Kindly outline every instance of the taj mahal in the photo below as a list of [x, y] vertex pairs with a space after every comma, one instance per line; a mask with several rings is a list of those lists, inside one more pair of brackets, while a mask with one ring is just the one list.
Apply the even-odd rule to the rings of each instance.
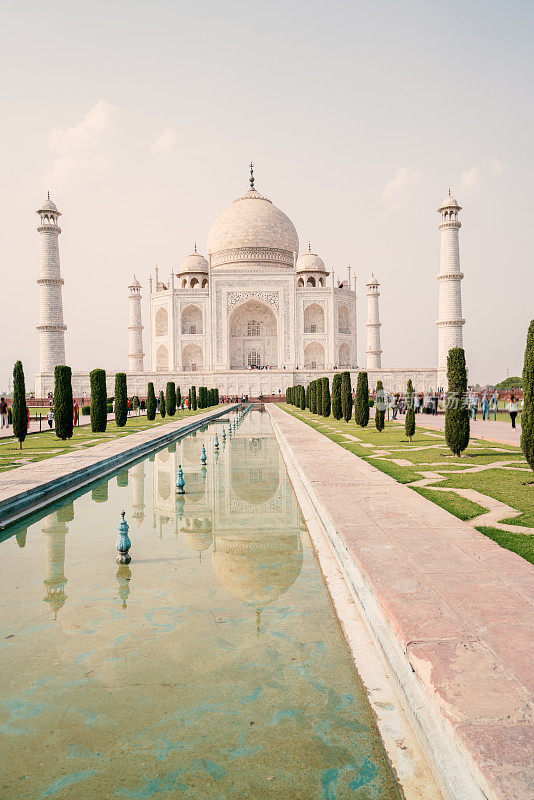
[[[256, 189], [252, 164], [248, 190], [219, 215], [208, 232], [206, 256], [195, 250], [167, 275], [157, 268], [148, 279], [150, 368], [146, 367], [142, 315], [142, 286], [134, 275], [129, 287], [128, 394], [146, 395], [148, 382], [152, 381], [157, 392], [174, 380], [185, 393], [191, 385], [217, 387], [222, 395], [282, 396], [290, 385], [306, 384], [319, 375], [333, 377], [336, 371], [350, 370], [354, 383], [359, 370], [367, 370], [371, 389], [380, 378], [388, 391], [403, 391], [410, 377], [416, 391], [430, 391], [446, 384], [446, 361], [449, 348], [463, 346], [463, 329], [459, 243], [459, 203], [449, 194], [439, 207], [441, 244], [438, 284], [438, 349], [435, 367], [422, 368], [411, 365], [382, 369], [379, 302], [379, 281], [373, 274], [366, 283], [367, 311], [365, 359], [358, 355], [357, 322], [357, 279], [348, 268], [348, 280], [336, 281], [334, 272], [309, 245], [301, 251], [297, 232], [289, 217]], [[61, 212], [49, 197], [39, 207], [41, 245], [40, 292], [40, 368], [35, 383], [36, 396], [45, 397], [54, 390], [54, 367], [66, 361], [59, 242]], [[89, 371], [78, 371], [73, 364], [72, 389], [77, 397], [90, 395]], [[108, 372], [108, 393], [113, 394], [114, 375]]]

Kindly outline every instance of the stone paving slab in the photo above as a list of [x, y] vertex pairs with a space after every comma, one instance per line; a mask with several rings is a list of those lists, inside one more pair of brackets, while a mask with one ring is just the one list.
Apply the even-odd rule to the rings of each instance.
[[156, 446], [165, 444], [167, 440], [172, 441], [180, 431], [196, 429], [209, 419], [221, 417], [236, 406], [226, 406], [221, 409], [212, 409], [207, 412], [128, 435], [79, 451], [70, 452], [41, 461], [27, 464], [0, 474], [0, 529], [21, 516], [71, 491], [78, 486], [88, 483], [151, 451]]
[[534, 783], [533, 759], [534, 745], [533, 705], [534, 683], [534, 570], [530, 564], [416, 493], [279, 408], [268, 409], [301, 474], [312, 489], [326, 519], [331, 521], [353, 563], [381, 609], [385, 623], [404, 655], [432, 712], [481, 791], [480, 796], [498, 800], [532, 800]]

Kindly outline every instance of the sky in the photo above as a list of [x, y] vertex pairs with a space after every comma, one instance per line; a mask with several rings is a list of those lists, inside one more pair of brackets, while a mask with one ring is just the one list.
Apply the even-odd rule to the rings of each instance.
[[521, 372], [527, 327], [534, 314], [531, 197], [534, 184], [533, 131], [534, 3], [467, 0], [461, 5], [425, 0], [282, 1], [166, 2], [56, 0], [52, 4], [3, 0], [0, 6], [0, 49], [1, 81], [0, 171], [4, 203], [0, 271], [0, 388], [7, 388], [15, 359], [22, 359], [29, 390], [38, 367], [39, 246], [37, 209], [48, 191], [62, 213], [60, 243], [67, 360], [74, 370], [127, 369], [128, 285], [134, 272], [144, 290], [145, 352], [148, 348], [148, 276], [156, 263], [165, 277], [197, 243], [202, 253], [213, 219], [248, 188], [248, 163], [255, 161], [256, 188], [292, 218], [304, 249], [308, 242], [340, 279], [349, 262], [358, 278], [359, 365], [365, 365], [365, 284], [372, 272], [380, 279], [383, 367], [434, 367], [437, 362], [438, 207], [450, 187], [461, 206], [460, 248], [463, 273], [464, 341], [471, 382], [490, 383]]

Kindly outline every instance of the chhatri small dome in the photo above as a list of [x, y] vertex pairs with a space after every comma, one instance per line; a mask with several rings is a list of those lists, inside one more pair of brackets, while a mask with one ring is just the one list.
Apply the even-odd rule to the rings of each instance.
[[322, 259], [315, 253], [311, 252], [310, 244], [308, 251], [299, 256], [296, 267], [297, 272], [311, 271], [314, 272], [320, 271], [325, 272], [326, 268]]
[[221, 266], [246, 270], [250, 262], [259, 263], [267, 267], [294, 267], [294, 253], [298, 254], [299, 244], [296, 229], [288, 216], [254, 188], [254, 178], [251, 167], [250, 189], [219, 215], [211, 227], [208, 236], [208, 247], [212, 260], [212, 267]]
[[443, 209], [450, 208], [454, 208], [457, 210], [462, 210], [458, 203], [456, 199], [451, 195], [449, 190], [448, 196], [444, 199], [439, 208], [438, 211], [442, 211]]
[[140, 282], [137, 279], [135, 275], [134, 274], [133, 279], [129, 287], [130, 288], [140, 288], [141, 286]]
[[201, 254], [197, 253], [196, 246], [195, 244], [195, 249], [193, 253], [189, 254], [182, 262], [179, 269], [178, 274], [179, 275], [186, 273], [197, 273], [201, 272], [206, 273], [209, 271], [209, 266], [208, 262]]
[[55, 203], [49, 199], [46, 199], [41, 205], [40, 210], [52, 210], [57, 212], [59, 210], [58, 209]]
[[367, 286], [377, 286], [379, 285], [379, 281], [378, 280], [374, 274], [373, 272], [367, 283]]

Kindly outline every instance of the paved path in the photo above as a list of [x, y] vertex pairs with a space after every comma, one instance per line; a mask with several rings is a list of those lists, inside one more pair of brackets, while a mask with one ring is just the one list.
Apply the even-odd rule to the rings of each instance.
[[[31, 417], [29, 433], [34, 434], [34, 433], [45, 432], [56, 429], [54, 424], [50, 430], [46, 419], [47, 409], [43, 407], [43, 415], [40, 428], [39, 420], [35, 421], [34, 416], [34, 412], [32, 412]], [[11, 425], [7, 428], [0, 428], [0, 439], [14, 436], [13, 435], [13, 426]], [[90, 424], [90, 415], [79, 415], [79, 428]], [[114, 413], [108, 414], [108, 420], [114, 420]], [[137, 416], [137, 412], [132, 412], [129, 417]], [[146, 415], [146, 411], [142, 411], [140, 415]]]
[[[498, 420], [488, 420], [484, 421], [478, 419], [475, 421], [470, 420], [470, 427], [471, 437], [508, 444], [520, 445], [521, 426], [517, 425], [515, 432], [511, 427], [511, 423]], [[445, 414], [437, 415], [416, 414], [416, 425], [422, 427], [442, 431], [444, 430], [445, 422]], [[396, 421], [404, 425], [404, 417], [398, 417]]]
[[309, 426], [275, 406], [267, 409], [288, 447], [301, 478], [310, 486], [323, 519], [331, 525], [338, 555], [400, 682], [416, 681], [417, 693], [411, 704], [420, 723], [427, 712], [436, 726], [427, 729], [431, 746], [441, 737], [449, 744], [452, 761], [444, 767], [445, 774], [470, 776], [484, 794], [463, 793], [463, 798], [485, 796], [494, 800], [532, 800], [534, 729], [532, 722], [534, 690], [534, 570], [528, 562], [497, 544], [410, 489], [365, 462]]

